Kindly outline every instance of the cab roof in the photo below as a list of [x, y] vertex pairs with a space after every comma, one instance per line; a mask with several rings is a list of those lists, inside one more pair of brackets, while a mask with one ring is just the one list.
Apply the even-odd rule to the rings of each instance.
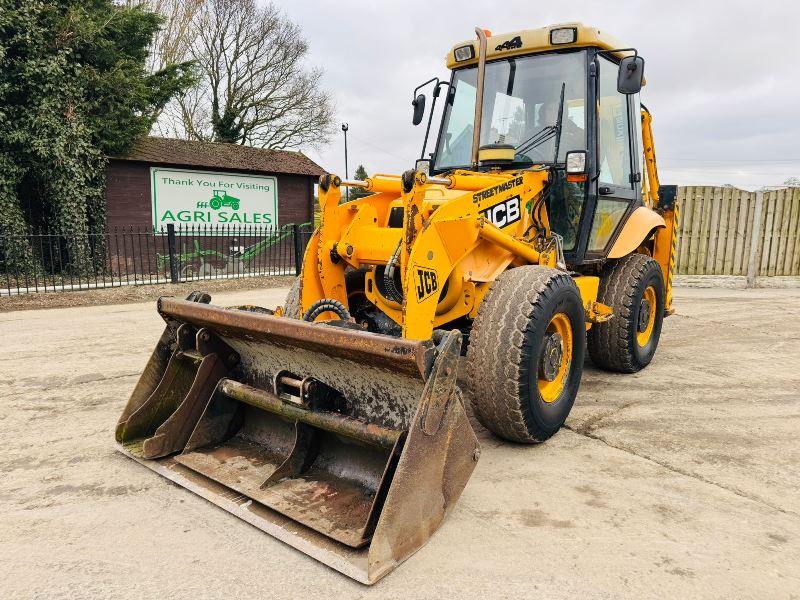
[[[508, 56], [514, 56], [572, 48], [595, 47], [605, 50], [611, 50], [626, 47], [614, 37], [597, 28], [586, 26], [579, 22], [556, 24], [536, 29], [530, 29], [496, 35], [487, 36], [487, 61]], [[478, 64], [478, 43], [477, 39], [463, 41], [453, 46], [446, 58], [446, 64], [449, 69], [453, 69]], [[558, 44], [551, 44], [551, 31], [560, 29], [575, 29], [575, 42]], [[473, 47], [472, 58], [460, 61], [455, 60], [455, 49], [470, 45]], [[622, 52], [620, 56], [631, 54], [630, 52]]]

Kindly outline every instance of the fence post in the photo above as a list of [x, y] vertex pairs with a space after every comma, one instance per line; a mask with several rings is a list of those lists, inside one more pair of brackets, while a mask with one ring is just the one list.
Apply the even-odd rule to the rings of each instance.
[[748, 260], [747, 279], [747, 287], [751, 288], [755, 287], [755, 281], [758, 269], [759, 261], [758, 249], [760, 238], [760, 233], [764, 193], [761, 191], [757, 191], [754, 212], [753, 226]]
[[303, 244], [302, 244], [300, 227], [297, 223], [293, 223], [292, 227], [294, 247], [295, 269], [296, 276], [300, 275], [302, 269], [303, 255]]
[[170, 277], [172, 283], [179, 283], [179, 275], [177, 257], [175, 226], [171, 223], [167, 225], [168, 249], [169, 259]]

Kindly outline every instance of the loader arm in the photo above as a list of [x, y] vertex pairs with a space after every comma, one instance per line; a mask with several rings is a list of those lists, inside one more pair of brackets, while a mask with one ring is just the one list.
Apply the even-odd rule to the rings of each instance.
[[[465, 316], [474, 317], [481, 300], [492, 281], [512, 263], [556, 265], [556, 248], [536, 248], [537, 239], [525, 239], [532, 226], [531, 206], [548, 181], [548, 170], [528, 170], [519, 172], [481, 174], [458, 170], [445, 180], [430, 179], [419, 173], [405, 190], [400, 179], [377, 176], [368, 181], [368, 189], [378, 193], [340, 205], [342, 181], [325, 175], [320, 184], [321, 222], [306, 251], [302, 276], [301, 314], [318, 301], [328, 297], [348, 305], [345, 277], [346, 268], [383, 267], [395, 259], [403, 298], [391, 298], [381, 291], [382, 276], [373, 268], [365, 276], [365, 293], [370, 302], [402, 328], [402, 336], [410, 339], [429, 340], [435, 328]], [[388, 221], [391, 208], [402, 208], [403, 227], [390, 227]], [[546, 237], [550, 232], [547, 227], [539, 233]]]

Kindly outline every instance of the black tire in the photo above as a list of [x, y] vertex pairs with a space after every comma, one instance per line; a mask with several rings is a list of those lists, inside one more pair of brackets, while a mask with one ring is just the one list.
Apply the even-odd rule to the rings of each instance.
[[[660, 265], [648, 256], [639, 253], [629, 255], [606, 265], [601, 275], [598, 296], [598, 301], [611, 307], [615, 315], [608, 321], [593, 325], [587, 334], [589, 355], [594, 363], [602, 369], [623, 373], [634, 373], [645, 367], [651, 362], [658, 345], [663, 321], [665, 296], [663, 277]], [[647, 343], [641, 345], [637, 337], [642, 325], [639, 317], [646, 318], [652, 310], [655, 316]], [[655, 293], [655, 306], [644, 305], [645, 290], [651, 285]]]
[[[555, 434], [565, 421], [573, 405], [580, 383], [585, 351], [585, 317], [580, 294], [572, 278], [564, 272], [540, 266], [521, 266], [505, 272], [493, 282], [480, 307], [472, 328], [467, 353], [467, 382], [468, 394], [477, 418], [487, 429], [507, 440], [529, 443], [542, 442]], [[560, 392], [548, 402], [544, 401], [540, 389], [540, 363], [543, 349], [551, 335], [547, 330], [556, 316], [564, 314], [567, 319], [566, 326], [572, 341], [572, 357], [565, 367]]]
[[[345, 282], [348, 295], [348, 302], [350, 312], [355, 314], [354, 310], [362, 308], [364, 304], [369, 304], [364, 292], [365, 286], [365, 278], [366, 269], [361, 269], [357, 270], [349, 271], [345, 274]], [[293, 283], [288, 293], [284, 303], [284, 316], [297, 319], [301, 319], [300, 308], [301, 310], [300, 298], [302, 281], [302, 277], [297, 277]]]
[[300, 302], [300, 298], [302, 281], [302, 277], [297, 277], [294, 281], [288, 293], [283, 306], [283, 315], [288, 318], [301, 319], [300, 311], [301, 307]]

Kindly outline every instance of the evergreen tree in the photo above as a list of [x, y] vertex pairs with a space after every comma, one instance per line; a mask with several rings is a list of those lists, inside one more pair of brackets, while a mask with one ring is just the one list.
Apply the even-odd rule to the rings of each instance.
[[[72, 235], [64, 250], [70, 265], [84, 271], [93, 266], [87, 262], [90, 235], [105, 230], [105, 201], [104, 192], [106, 156], [128, 151], [137, 140], [148, 133], [158, 112], [170, 99], [195, 82], [191, 63], [171, 64], [152, 74], [145, 70], [149, 46], [163, 18], [140, 8], [115, 5], [111, 0], [0, 0], [0, 153], [0, 234], [23, 233], [30, 225]], [[5, 258], [6, 266], [29, 267], [43, 257], [35, 257], [31, 248], [5, 241], [0, 246], [0, 258]]]
[[[370, 195], [370, 193], [362, 188], [352, 187], [350, 190], [350, 200], [358, 199], [359, 198]], [[363, 180], [367, 179], [368, 175], [366, 170], [363, 165], [359, 165], [355, 171], [354, 176], [356, 180]]]

